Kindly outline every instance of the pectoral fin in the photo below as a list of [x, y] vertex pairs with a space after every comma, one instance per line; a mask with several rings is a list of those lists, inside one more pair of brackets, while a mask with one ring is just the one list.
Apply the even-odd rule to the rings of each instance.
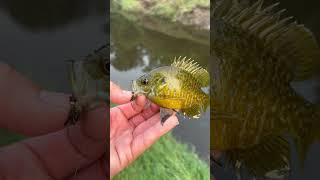
[[163, 125], [166, 120], [172, 115], [173, 115], [175, 111], [171, 109], [163, 108], [161, 106], [160, 111], [160, 116], [161, 124]]

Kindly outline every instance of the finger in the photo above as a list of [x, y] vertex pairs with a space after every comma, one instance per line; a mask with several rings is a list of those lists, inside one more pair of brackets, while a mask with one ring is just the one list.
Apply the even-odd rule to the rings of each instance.
[[33, 172], [36, 173], [46, 173], [54, 179], [64, 179], [74, 172], [75, 169], [80, 169], [89, 165], [100, 158], [106, 152], [107, 146], [107, 123], [106, 119], [107, 115], [107, 108], [100, 108], [89, 113], [86, 118], [82, 120], [74, 126], [46, 135], [37, 137], [23, 141], [11, 146], [7, 147], [0, 152], [0, 167], [6, 167], [6, 174], [11, 174], [16, 172], [16, 164], [22, 165], [20, 169], [32, 167], [39, 167], [38, 171]]
[[141, 112], [144, 108], [145, 104], [146, 104], [147, 100], [145, 96], [138, 96], [136, 100], [129, 103], [120, 105], [115, 108], [119, 108], [126, 118], [129, 119]]
[[134, 128], [136, 127], [143, 122], [151, 117], [158, 112], [159, 112], [159, 106], [156, 105], [152, 103], [147, 109], [145, 109], [139, 114], [130, 119], [129, 122]]
[[110, 146], [110, 176], [112, 177], [117, 174], [123, 169], [129, 165], [134, 159], [134, 158], [131, 148], [132, 150], [132, 130], [128, 129], [122, 133], [122, 134], [117, 137], [117, 139], [112, 139]]
[[[173, 116], [169, 117], [167, 121], [162, 126], [160, 121], [159, 116], [156, 115], [152, 117], [147, 121], [141, 124], [142, 127], [145, 124], [150, 123], [144, 127], [148, 128], [142, 133], [136, 135], [135, 139], [132, 144], [133, 149], [132, 147], [133, 154], [137, 157], [152, 145], [157, 140], [163, 135], [170, 131], [172, 129], [179, 124], [178, 120], [176, 116]], [[149, 123], [149, 120], [153, 122]], [[152, 125], [152, 123], [156, 122], [156, 123]]]
[[112, 103], [121, 104], [127, 103], [131, 101], [133, 94], [133, 93], [129, 91], [123, 90], [118, 86], [111, 81], [110, 82], [110, 100]]
[[148, 108], [143, 110], [141, 114], [141, 115], [144, 119], [148, 119], [154, 115], [155, 113], [159, 112], [160, 108], [159, 106], [153, 103], [152, 102]]
[[92, 179], [97, 180], [105, 180], [110, 178], [109, 173], [107, 172], [109, 169], [107, 166], [107, 162], [106, 157], [104, 157], [100, 159], [99, 160], [88, 167], [85, 168], [77, 171], [66, 179], [71, 180], [88, 180]]
[[44, 134], [49, 132], [53, 132], [63, 128], [63, 125], [66, 120], [69, 109], [69, 96], [65, 94], [53, 93], [42, 90], [20, 74], [6, 65], [0, 63], [0, 112], [1, 116], [0, 121], [0, 127], [19, 133], [31, 136]]
[[[133, 133], [134, 138], [135, 137], [142, 133], [144, 133], [146, 130], [160, 122], [160, 113], [158, 113], [156, 114], [151, 117], [146, 121], [140, 124], [135, 129]], [[172, 115], [175, 116], [175, 114]]]

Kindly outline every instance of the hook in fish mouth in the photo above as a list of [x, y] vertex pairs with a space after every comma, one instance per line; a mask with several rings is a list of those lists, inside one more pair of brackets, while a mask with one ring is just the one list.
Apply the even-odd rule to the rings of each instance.
[[132, 101], [136, 99], [138, 95], [144, 94], [147, 92], [142, 91], [144, 90], [139, 89], [137, 84], [136, 81], [132, 80], [132, 94], [131, 101]]
[[132, 94], [130, 101], [134, 101], [136, 98], [137, 97], [133, 91], [131, 92]]
[[131, 101], [135, 100], [139, 95], [143, 95], [147, 94], [143, 91], [132, 91], [132, 94]]

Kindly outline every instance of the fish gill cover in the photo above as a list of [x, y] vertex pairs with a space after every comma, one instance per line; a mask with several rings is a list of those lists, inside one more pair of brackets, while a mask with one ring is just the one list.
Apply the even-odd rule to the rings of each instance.
[[[290, 146], [286, 134], [293, 138], [298, 151], [301, 167], [309, 147], [314, 141], [319, 140], [320, 117], [319, 108], [296, 93], [290, 85], [292, 81], [303, 80], [311, 76], [319, 65], [320, 55], [319, 47], [312, 33], [302, 25], [294, 21], [292, 17], [282, 17], [283, 10], [276, 10], [278, 3], [265, 7], [262, 0], [258, 0], [252, 6], [246, 6], [237, 0], [223, 0], [216, 3], [212, 10], [211, 25], [211, 51], [212, 59], [211, 66], [212, 70], [211, 85], [211, 144], [211, 150], [223, 151], [226, 158], [223, 164], [234, 169], [238, 172], [245, 168], [253, 177], [267, 177], [271, 174], [286, 175], [290, 173]], [[285, 174], [277, 174], [280, 170]]]

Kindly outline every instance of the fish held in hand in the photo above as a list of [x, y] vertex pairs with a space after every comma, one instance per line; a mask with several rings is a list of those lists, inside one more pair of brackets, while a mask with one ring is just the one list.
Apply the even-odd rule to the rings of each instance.
[[69, 60], [68, 66], [69, 74], [69, 78], [72, 90], [72, 94], [69, 99], [70, 105], [70, 109], [68, 117], [64, 125], [66, 126], [75, 124], [79, 120], [81, 115], [87, 111], [91, 110], [97, 107], [103, 103], [108, 102], [109, 96], [107, 92], [109, 83], [106, 83], [109, 76], [109, 59], [107, 59], [108, 50], [108, 46], [104, 45], [87, 56], [83, 59], [79, 60]]
[[145, 95], [152, 102], [160, 106], [160, 116], [162, 125], [174, 112], [181, 112], [185, 116], [191, 118], [199, 118], [201, 114], [205, 111], [209, 104], [209, 96], [201, 88], [209, 86], [209, 73], [197, 63], [190, 59], [183, 58], [179, 57], [174, 59], [174, 62], [169, 66], [165, 66], [154, 69], [148, 73], [144, 74], [132, 83], [132, 89], [134, 93], [134, 96], [141, 94]]

